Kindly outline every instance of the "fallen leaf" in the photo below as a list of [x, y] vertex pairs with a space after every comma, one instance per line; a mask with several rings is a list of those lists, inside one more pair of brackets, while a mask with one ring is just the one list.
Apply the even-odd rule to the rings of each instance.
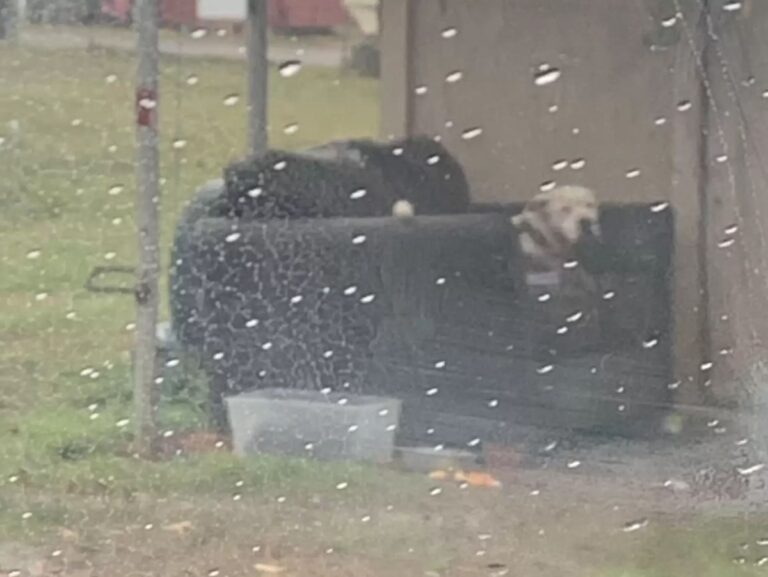
[[488, 473], [480, 472], [472, 472], [466, 473], [462, 471], [457, 471], [454, 477], [456, 481], [465, 482], [471, 486], [478, 487], [491, 487], [495, 488], [501, 486], [501, 482]]
[[261, 563], [257, 563], [252, 567], [256, 570], [260, 572], [274, 574], [281, 573], [285, 571], [284, 567], [277, 565]]

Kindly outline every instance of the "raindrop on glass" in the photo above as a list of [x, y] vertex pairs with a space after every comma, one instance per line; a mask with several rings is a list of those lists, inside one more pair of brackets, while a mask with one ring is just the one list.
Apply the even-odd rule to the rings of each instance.
[[302, 67], [302, 64], [300, 60], [286, 60], [279, 65], [278, 69], [281, 76], [285, 78], [292, 77], [299, 73]]
[[462, 134], [462, 138], [465, 140], [471, 140], [478, 137], [483, 133], [483, 129], [478, 127], [474, 127], [476, 128], [472, 128], [465, 130]]
[[556, 68], [546, 64], [540, 66], [534, 77], [534, 84], [537, 86], [543, 86], [551, 84], [557, 81], [561, 76], [561, 71], [557, 68]]
[[457, 29], [454, 27], [450, 27], [442, 30], [441, 33], [442, 38], [448, 39], [453, 38], [457, 35]]
[[240, 98], [240, 96], [236, 94], [231, 94], [226, 96], [225, 97], [223, 101], [223, 102], [225, 106], [230, 106], [230, 107], [235, 105], [239, 102]]
[[445, 77], [445, 81], [449, 83], [455, 83], [459, 81], [463, 78], [463, 73], [460, 71], [455, 71], [450, 73]]

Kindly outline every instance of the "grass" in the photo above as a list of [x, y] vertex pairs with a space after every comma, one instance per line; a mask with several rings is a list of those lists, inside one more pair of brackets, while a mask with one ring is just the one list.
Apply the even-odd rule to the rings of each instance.
[[[87, 293], [82, 284], [95, 264], [134, 264], [137, 256], [134, 219], [133, 84], [135, 64], [131, 56], [102, 50], [57, 52], [1, 47], [0, 84], [10, 88], [0, 96], [0, 136], [5, 139], [0, 155], [0, 244], [3, 248], [0, 290], [0, 472], [4, 475], [23, 468], [43, 486], [80, 478], [90, 467], [121, 467], [111, 456], [129, 437], [116, 423], [130, 413], [129, 357], [132, 340], [133, 304], [130, 298]], [[243, 154], [246, 134], [245, 69], [242, 63], [170, 58], [163, 61], [161, 82], [162, 226], [164, 257], [179, 213], [198, 185], [219, 175], [224, 163]], [[338, 71], [307, 68], [294, 78], [271, 75], [270, 138], [275, 147], [300, 148], [332, 138], [375, 135], [377, 128], [376, 84]], [[189, 425], [188, 411], [171, 405], [165, 412], [167, 426]], [[282, 127], [297, 123], [299, 131], [287, 136]], [[61, 454], [73, 462], [61, 464]]]
[[[135, 264], [133, 125], [132, 99], [134, 63], [129, 55], [100, 50], [52, 52], [0, 47], [0, 86], [12, 87], [0, 93], [0, 175], [0, 453], [0, 540], [17, 539], [43, 543], [60, 542], [62, 528], [77, 535], [77, 545], [98, 560], [105, 530], [125, 550], [146, 549], [147, 557], [177, 559], [179, 543], [171, 532], [135, 532], [133, 527], [161, 527], [182, 519], [193, 526], [185, 555], [199, 555], [197, 568], [211, 565], [211, 559], [234, 559], [251, 548], [255, 532], [262, 538], [313, 554], [306, 567], [337, 574], [338, 566], [323, 560], [328, 549], [339, 553], [355, 574], [486, 574], [498, 559], [522, 574], [580, 574], [561, 570], [598, 543], [600, 549], [584, 558], [591, 575], [610, 577], [647, 577], [756, 575], [767, 526], [759, 520], [701, 522], [696, 519], [658, 524], [632, 539], [610, 534], [600, 519], [584, 520], [529, 503], [526, 487], [512, 487], [509, 500], [493, 492], [468, 494], [448, 485], [437, 499], [427, 479], [355, 465], [322, 464], [267, 457], [245, 463], [221, 452], [157, 462], [138, 461], [129, 454], [130, 380], [133, 304], [130, 298], [87, 293], [82, 285], [92, 266], [109, 263]], [[200, 59], [162, 61], [161, 131], [163, 189], [161, 210], [164, 256], [180, 209], [202, 182], [218, 176], [222, 166], [245, 148], [245, 65]], [[335, 71], [307, 68], [293, 78], [271, 77], [270, 137], [275, 147], [296, 148], [335, 138], [367, 136], [377, 133], [377, 83]], [[204, 419], [194, 398], [173, 401], [168, 393], [161, 412], [162, 426], [169, 431], [202, 426]], [[487, 564], [478, 554], [477, 534], [492, 533]], [[131, 574], [132, 565], [121, 572], [118, 554], [105, 556], [110, 575]], [[545, 526], [557, 536], [543, 541], [536, 529]], [[296, 123], [299, 132], [286, 134], [283, 127]], [[224, 103], [230, 95], [241, 96], [233, 106]], [[224, 544], [213, 550], [212, 534]]]

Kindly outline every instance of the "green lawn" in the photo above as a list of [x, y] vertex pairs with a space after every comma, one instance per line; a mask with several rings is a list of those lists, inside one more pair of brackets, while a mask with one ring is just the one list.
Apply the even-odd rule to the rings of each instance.
[[[189, 558], [197, 576], [221, 567], [229, 575], [251, 575], [254, 543], [272, 543], [280, 563], [312, 575], [501, 575], [504, 567], [519, 575], [596, 575], [608, 577], [650, 577], [758, 575], [768, 526], [759, 519], [703, 523], [698, 519], [660, 521], [631, 536], [620, 532], [618, 520], [603, 511], [595, 515], [563, 494], [531, 500], [528, 487], [512, 484], [503, 491], [463, 491], [449, 484], [438, 494], [428, 479], [360, 466], [323, 465], [268, 457], [244, 463], [224, 453], [160, 462], [141, 462], [126, 454], [130, 427], [119, 426], [131, 415], [129, 353], [132, 340], [132, 299], [87, 293], [82, 287], [87, 274], [96, 264], [135, 264], [132, 57], [105, 51], [74, 52], [30, 51], [0, 46], [0, 297], [0, 544], [9, 538], [63, 549], [74, 559], [84, 556], [105, 574], [184, 574], [183, 559]], [[243, 64], [173, 58], [163, 61], [161, 106], [163, 195], [161, 209], [165, 249], [180, 211], [199, 184], [218, 176], [224, 163], [243, 154], [246, 131]], [[331, 139], [377, 134], [377, 83], [337, 71], [306, 69], [293, 78], [271, 77], [271, 137], [274, 147], [296, 148]], [[199, 421], [185, 407], [166, 404], [162, 413], [165, 428], [191, 426]], [[298, 124], [297, 133], [285, 134], [284, 126]]]

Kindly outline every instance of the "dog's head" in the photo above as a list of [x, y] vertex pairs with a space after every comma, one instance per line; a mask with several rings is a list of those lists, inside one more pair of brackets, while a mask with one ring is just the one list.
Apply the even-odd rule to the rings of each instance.
[[544, 209], [553, 228], [558, 231], [561, 236], [574, 245], [591, 237], [600, 238], [599, 212], [598, 203], [595, 193], [590, 189], [579, 186], [563, 186], [544, 193]]
[[601, 234], [599, 222], [599, 210], [598, 203], [595, 193], [590, 189], [580, 186], [568, 185], [556, 188], [550, 191], [539, 193], [526, 205], [524, 212], [533, 217], [568, 244], [572, 246], [590, 238], [599, 239]]
[[549, 191], [539, 193], [527, 203], [523, 211], [512, 218], [512, 222], [519, 231], [522, 251], [533, 259], [553, 265], [565, 258], [573, 258], [580, 248], [593, 246], [600, 241], [599, 208], [595, 193], [589, 189], [573, 185], [559, 187]]

